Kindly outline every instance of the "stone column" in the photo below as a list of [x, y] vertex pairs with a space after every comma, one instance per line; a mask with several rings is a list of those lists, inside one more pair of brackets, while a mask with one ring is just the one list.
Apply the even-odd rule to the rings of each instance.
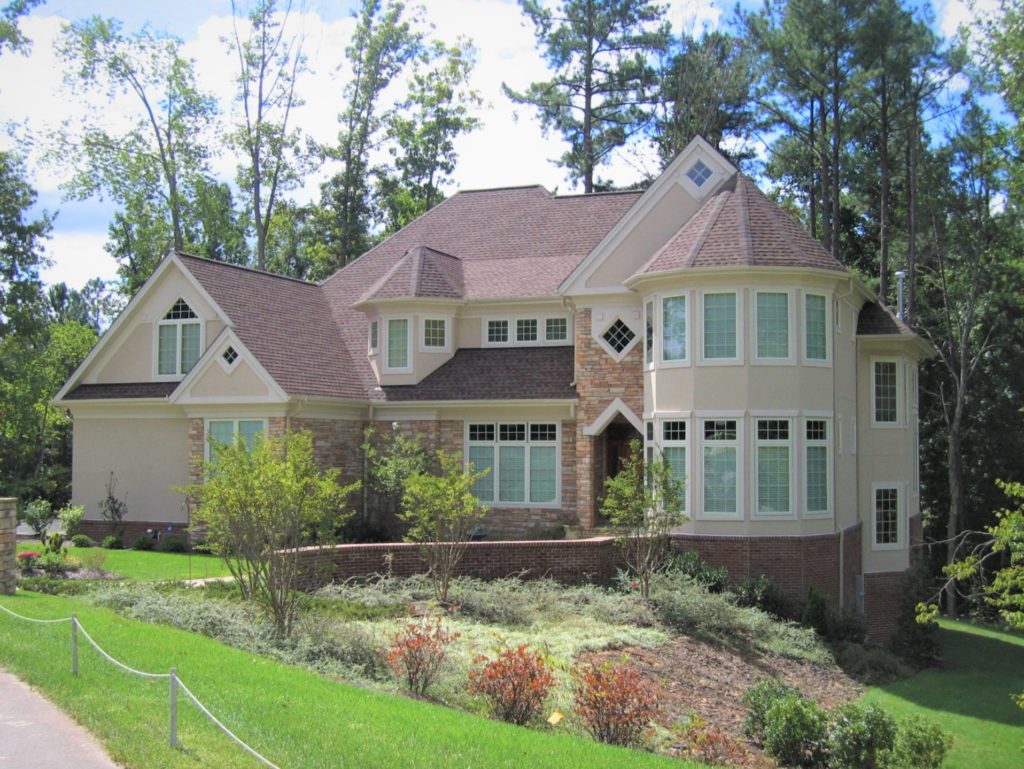
[[18, 501], [14, 498], [0, 498], [0, 594], [14, 594], [16, 587], [16, 535], [15, 531], [17, 523], [16, 512]]

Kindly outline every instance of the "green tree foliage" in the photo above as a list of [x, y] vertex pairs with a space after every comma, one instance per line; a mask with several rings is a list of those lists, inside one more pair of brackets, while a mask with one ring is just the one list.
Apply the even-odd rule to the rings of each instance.
[[322, 470], [315, 463], [311, 435], [307, 432], [290, 432], [279, 438], [260, 437], [251, 448], [241, 438], [233, 445], [213, 444], [213, 460], [204, 463], [205, 482], [183, 490], [199, 502], [195, 518], [204, 527], [209, 547], [224, 560], [246, 598], [262, 604], [279, 632], [287, 637], [299, 609], [302, 571], [297, 548], [314, 543], [328, 541], [335, 531], [352, 513], [343, 509], [348, 497], [360, 487], [359, 481], [345, 486], [338, 485], [338, 469]]
[[[171, 247], [180, 251], [203, 243], [187, 239], [202, 233], [207, 218], [190, 209], [192, 202], [200, 199], [211, 183], [206, 181], [208, 154], [204, 134], [217, 110], [215, 100], [197, 87], [193, 63], [181, 54], [182, 40], [145, 29], [132, 35], [124, 34], [120, 21], [95, 16], [67, 25], [58, 51], [68, 68], [66, 80], [77, 92], [97, 91], [110, 101], [125, 93], [133, 98], [139, 111], [131, 127], [122, 132], [111, 132], [99, 116], [81, 128], [66, 126], [62, 136], [63, 151], [75, 173], [64, 188], [72, 198], [83, 199], [99, 193], [110, 196], [119, 206], [123, 223], [132, 226], [136, 237], [128, 237], [124, 227], [112, 228], [108, 250], [118, 259], [128, 292], [132, 294]], [[148, 228], [147, 237], [138, 237], [141, 228]]]
[[684, 522], [687, 516], [681, 511], [682, 485], [674, 479], [669, 463], [661, 457], [651, 458], [645, 465], [640, 442], [635, 440], [630, 443], [630, 455], [625, 461], [619, 473], [605, 481], [605, 497], [602, 503], [602, 514], [614, 525], [623, 530], [617, 541], [628, 568], [636, 578], [641, 594], [645, 599], [649, 596], [652, 577], [663, 565], [670, 548], [669, 533], [672, 527]]
[[364, 523], [367, 529], [387, 530], [392, 519], [400, 513], [407, 480], [413, 475], [427, 472], [430, 468], [430, 459], [419, 436], [407, 436], [398, 430], [398, 424], [394, 423], [389, 433], [371, 427], [366, 429], [362, 448], [368, 467], [368, 503], [364, 512]]
[[582, 181], [585, 193], [593, 192], [598, 185], [595, 174], [615, 149], [622, 146], [649, 122], [656, 75], [650, 59], [665, 47], [668, 27], [661, 23], [663, 8], [647, 0], [562, 0], [554, 10], [535, 0], [520, 0], [521, 7], [535, 28], [536, 39], [553, 74], [549, 80], [531, 83], [525, 91], [517, 91], [503, 83], [504, 93], [515, 102], [536, 107], [545, 131], [556, 130], [570, 146], [558, 161], [573, 181]]
[[28, 219], [28, 213], [36, 199], [36, 194], [25, 178], [25, 169], [20, 159], [11, 153], [0, 152], [0, 341], [12, 335], [32, 335], [41, 331], [44, 323], [42, 285], [39, 275], [40, 268], [47, 266], [48, 261], [43, 254], [43, 240], [50, 234], [51, 218], [45, 213], [35, 220]]
[[47, 287], [47, 300], [50, 312], [54, 320], [61, 322], [74, 321], [90, 327], [98, 334], [123, 309], [123, 303], [117, 294], [115, 284], [97, 277], [88, 280], [81, 290], [70, 288], [62, 281]]
[[[1024, 10], [1018, 0], [1000, 0], [999, 11], [994, 18], [987, 19], [985, 25], [985, 44], [983, 54], [985, 63], [1007, 108], [1015, 119], [1009, 126], [1018, 158], [1024, 153], [1024, 127], [1021, 122], [1024, 111]], [[1019, 200], [1024, 199], [1024, 170], [1017, 162], [1012, 168], [1015, 195]]]
[[447, 600], [448, 590], [456, 568], [463, 555], [471, 532], [487, 511], [471, 490], [475, 482], [486, 475], [489, 470], [476, 472], [471, 464], [464, 467], [460, 453], [451, 454], [439, 449], [435, 454], [437, 472], [418, 470], [411, 473], [404, 481], [401, 517], [411, 524], [405, 539], [422, 544], [423, 557], [427, 564], [437, 600], [444, 604]]
[[0, 55], [4, 52], [5, 48], [12, 51], [24, 51], [31, 44], [24, 36], [18, 26], [19, 18], [29, 13], [32, 9], [40, 4], [43, 0], [11, 0], [0, 8]]

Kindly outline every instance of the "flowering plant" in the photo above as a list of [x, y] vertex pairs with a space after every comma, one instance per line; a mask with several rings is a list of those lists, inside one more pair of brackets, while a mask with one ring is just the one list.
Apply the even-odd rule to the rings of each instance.
[[17, 554], [17, 559], [22, 569], [27, 570], [33, 569], [36, 564], [36, 562], [41, 556], [39, 552], [33, 551], [25, 551]]

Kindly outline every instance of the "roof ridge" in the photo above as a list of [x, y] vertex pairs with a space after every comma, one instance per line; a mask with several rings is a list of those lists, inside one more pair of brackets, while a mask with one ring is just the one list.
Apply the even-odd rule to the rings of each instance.
[[727, 189], [727, 182], [715, 196], [714, 202], [718, 205], [709, 215], [709, 217], [702, 230], [695, 241], [684, 263], [687, 266], [692, 266], [708, 238], [712, 229], [719, 219], [728, 199], [729, 195], [735, 194], [735, 187], [731, 190]]
[[423, 250], [427, 247], [423, 246], [412, 248], [405, 257], [412, 259], [409, 289], [409, 295], [417, 298], [420, 279], [420, 272], [423, 268], [424, 263], [423, 254]]
[[756, 264], [753, 246], [753, 240], [750, 222], [749, 202], [748, 198], [750, 185], [746, 183], [747, 179], [738, 173], [735, 186], [737, 192], [742, 191], [739, 197], [740, 233], [740, 242], [741, 254], [746, 264], [752, 266]]
[[176, 250], [173, 252], [176, 256], [195, 260], [218, 266], [229, 267], [237, 270], [241, 270], [252, 274], [265, 276], [294, 282], [313, 287], [319, 287], [318, 283], [295, 277], [272, 272], [234, 263], [218, 260], [181, 251]]
[[533, 184], [511, 185], [495, 187], [477, 188], [464, 190], [460, 189], [452, 197], [463, 194], [470, 194], [527, 189], [541, 189], [549, 195], [553, 195], [542, 184], [534, 183]]
[[552, 194], [552, 197], [557, 200], [572, 198], [589, 198], [610, 196], [619, 195], [630, 195], [643, 194], [647, 189], [639, 189], [627, 190], [610, 190], [586, 193], [587, 192], [560, 194]]
[[[449, 278], [448, 271], [432, 261], [434, 270], [451, 290], [454, 293], [463, 297], [465, 296], [465, 290], [454, 284]], [[458, 257], [431, 249], [435, 253], [455, 259], [457, 268], [462, 272], [462, 260]]]

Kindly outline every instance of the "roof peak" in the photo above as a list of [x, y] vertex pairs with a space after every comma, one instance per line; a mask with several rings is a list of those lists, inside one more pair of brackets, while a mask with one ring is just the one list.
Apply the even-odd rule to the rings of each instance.
[[179, 258], [191, 259], [214, 265], [227, 267], [253, 274], [267, 276], [273, 278], [290, 281], [316, 288], [318, 284], [304, 279], [272, 272], [251, 267], [218, 260], [185, 252], [185, 251], [176, 250], [172, 253]]

